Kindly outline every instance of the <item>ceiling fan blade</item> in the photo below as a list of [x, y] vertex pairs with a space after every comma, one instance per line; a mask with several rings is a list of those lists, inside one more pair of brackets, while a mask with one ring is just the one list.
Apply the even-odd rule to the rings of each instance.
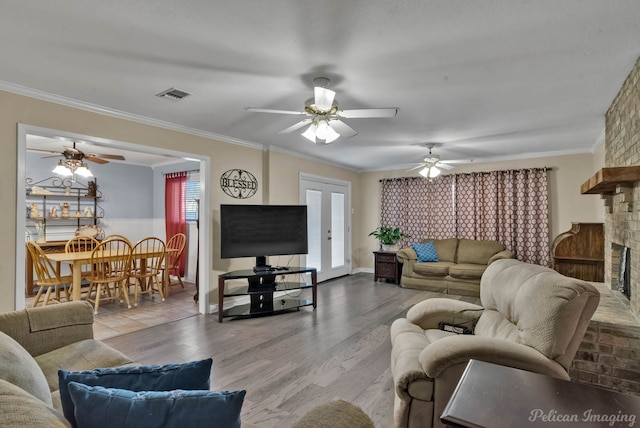
[[342, 137], [347, 138], [357, 135], [357, 131], [356, 131], [345, 123], [338, 119], [333, 119], [329, 121], [329, 125]]
[[343, 110], [337, 112], [338, 116], [345, 118], [374, 118], [395, 117], [400, 109], [398, 108], [378, 108], [374, 109], [365, 109]]
[[421, 164], [420, 164], [412, 168], [407, 170], [408, 171], [414, 171], [414, 170], [422, 168], [426, 166], [427, 165], [423, 163]]
[[259, 108], [247, 107], [242, 110], [249, 112], [268, 113], [280, 114], [297, 115], [307, 115], [307, 113], [305, 112], [293, 111], [283, 110], [265, 109]]
[[439, 168], [450, 170], [456, 168], [452, 165], [450, 165], [442, 162], [438, 162], [436, 166]]
[[278, 132], [280, 134], [285, 134], [293, 132], [311, 123], [312, 123], [313, 119], [305, 119], [283, 130]]
[[86, 156], [97, 157], [104, 159], [122, 160], [122, 161], [126, 160], [124, 156], [120, 155], [106, 154], [92, 154]]
[[55, 153], [59, 155], [61, 155], [60, 151], [50, 150], [45, 149], [29, 148], [27, 147], [26, 151], [35, 151], [51, 153]]
[[104, 164], [108, 163], [108, 161], [94, 156], [89, 155], [85, 155], [83, 159], [86, 160], [96, 163], [100, 164]]
[[314, 103], [317, 108], [322, 111], [327, 111], [331, 109], [336, 93], [333, 91], [323, 87], [316, 86], [314, 89]]

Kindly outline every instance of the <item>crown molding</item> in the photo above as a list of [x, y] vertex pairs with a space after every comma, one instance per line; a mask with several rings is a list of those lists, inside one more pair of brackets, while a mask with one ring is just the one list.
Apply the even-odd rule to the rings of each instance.
[[232, 144], [258, 149], [263, 149], [265, 145], [257, 143], [250, 142], [214, 133], [204, 131], [196, 129], [146, 117], [77, 100], [4, 81], [0, 81], [0, 90], [24, 96], [58, 104], [82, 110], [105, 115], [112, 117], [131, 121], [143, 124], [183, 133]]

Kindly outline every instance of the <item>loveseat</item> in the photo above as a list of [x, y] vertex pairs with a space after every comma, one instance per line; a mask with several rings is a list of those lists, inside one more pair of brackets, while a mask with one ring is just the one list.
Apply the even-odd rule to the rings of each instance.
[[[568, 380], [568, 370], [586, 331], [590, 320], [598, 305], [600, 297], [597, 289], [589, 283], [562, 275], [552, 269], [511, 259], [495, 261], [487, 268], [481, 280], [481, 306], [450, 298], [431, 298], [418, 303], [410, 308], [405, 318], [396, 319], [391, 325], [390, 334], [392, 344], [391, 368], [395, 389], [394, 419], [396, 428], [442, 428], [440, 417], [454, 390], [469, 360], [473, 359], [516, 368]], [[482, 394], [482, 385], [478, 385], [478, 394]], [[471, 334], [457, 334], [465, 329]]]
[[62, 368], [75, 371], [125, 365], [132, 362], [130, 358], [100, 341], [93, 338], [93, 308], [88, 302], [71, 302], [60, 304], [34, 308], [0, 314], [0, 427], [45, 427], [69, 426], [63, 415], [58, 388], [58, 369]]
[[513, 257], [512, 252], [505, 249], [501, 243], [496, 241], [451, 238], [447, 239], [424, 239], [423, 244], [433, 242], [437, 256], [437, 261], [419, 261], [417, 252], [411, 247], [404, 248], [397, 253], [396, 257], [402, 265], [401, 287], [426, 290], [449, 294], [479, 296], [479, 288], [482, 275], [489, 265], [498, 259], [508, 259]]

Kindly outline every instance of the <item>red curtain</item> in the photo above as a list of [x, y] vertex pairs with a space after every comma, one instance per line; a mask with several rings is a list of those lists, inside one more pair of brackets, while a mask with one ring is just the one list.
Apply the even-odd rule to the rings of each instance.
[[[178, 172], [176, 173], [168, 173], [165, 177], [165, 213], [166, 235], [167, 241], [173, 236], [178, 233], [182, 233], [186, 235], [187, 226], [186, 221], [186, 192], [187, 172]], [[179, 273], [181, 277], [184, 276], [186, 254], [186, 250], [182, 255], [179, 264]]]

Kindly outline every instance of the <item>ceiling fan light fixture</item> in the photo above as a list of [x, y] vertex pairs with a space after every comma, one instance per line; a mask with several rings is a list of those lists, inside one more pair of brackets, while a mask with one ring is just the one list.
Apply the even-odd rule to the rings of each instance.
[[80, 165], [74, 172], [82, 177], [88, 178], [89, 177], [93, 177], [93, 175], [89, 169], [86, 163], [80, 163]]
[[325, 141], [325, 143], [330, 143], [336, 140], [340, 136], [329, 124], [328, 120], [321, 120], [318, 124], [316, 131], [316, 138], [320, 139]]
[[73, 174], [72, 170], [67, 166], [66, 166], [64, 161], [60, 160], [56, 167], [52, 170], [52, 172], [65, 177], [70, 176], [74, 175]]
[[419, 173], [420, 175], [426, 178], [434, 178], [441, 174], [441, 170], [435, 166], [427, 166], [420, 170]]
[[315, 143], [316, 137], [316, 131], [317, 125], [313, 122], [301, 135], [308, 139], [310, 141]]

